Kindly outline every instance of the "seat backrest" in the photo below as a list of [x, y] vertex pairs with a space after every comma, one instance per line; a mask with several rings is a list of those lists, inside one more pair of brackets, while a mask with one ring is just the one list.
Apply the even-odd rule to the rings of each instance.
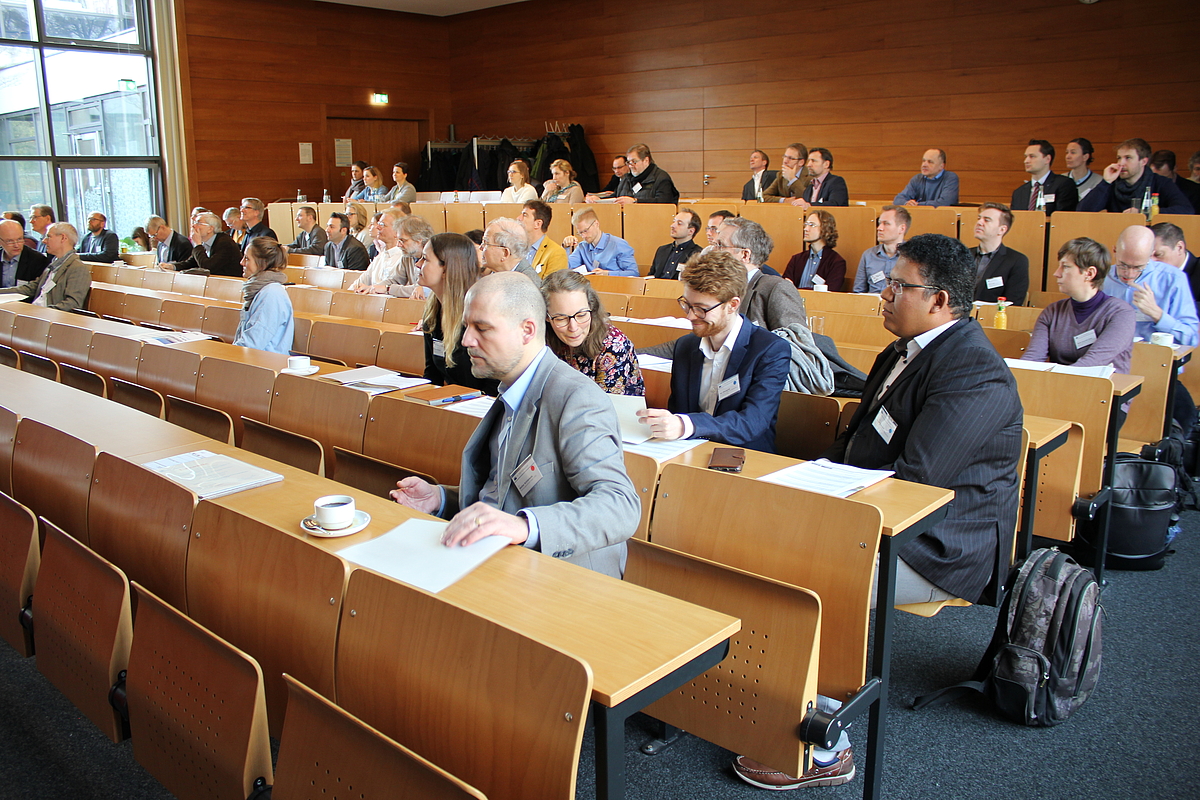
[[10, 346], [6, 344], [0, 344], [0, 366], [8, 367], [14, 369], [20, 369], [20, 358], [18, 352]]
[[244, 282], [238, 278], [215, 276], [210, 275], [206, 282], [204, 292], [205, 297], [240, 303], [243, 299], [242, 289]]
[[287, 262], [289, 266], [298, 266], [306, 269], [306, 273], [309, 268], [317, 268], [321, 264], [323, 256], [312, 254], [289, 253]]
[[175, 275], [174, 271], [145, 270], [142, 282], [142, 287], [149, 290], [160, 291], [171, 291]]
[[226, 444], [234, 444], [233, 429], [233, 421], [228, 412], [168, 394], [166, 417], [167, 421]]
[[638, 539], [647, 539], [652, 509], [657, 487], [659, 467], [657, 462], [649, 456], [630, 452], [624, 452], [624, 461], [626, 470], [638, 495], [641, 505], [641, 516], [638, 528], [634, 535]]
[[632, 296], [643, 295], [645, 291], [645, 286], [649, 281], [642, 277], [606, 275], [593, 275], [588, 277], [589, 281], [597, 291], [624, 294]]
[[0, 406], [0, 492], [13, 496], [12, 481], [12, 464], [17, 426], [20, 418], [17, 413], [7, 408]]
[[662, 470], [650, 528], [652, 542], [705, 559], [814, 591], [821, 598], [823, 619], [821, 642], [820, 693], [842, 698], [859, 689], [865, 680], [868, 621], [876, 555], [882, 528], [881, 511], [865, 503], [807, 492], [735, 475], [670, 463]]
[[110, 288], [94, 286], [90, 289], [88, 297], [87, 308], [96, 314], [102, 316], [121, 316], [123, 307], [125, 294], [116, 287]]
[[272, 794], [273, 800], [305, 800], [314, 796], [338, 796], [343, 792], [353, 792], [356, 797], [372, 800], [401, 796], [434, 800], [487, 800], [483, 794], [368, 725], [286, 674], [289, 695], [284, 727], [280, 740], [278, 767]]
[[301, 376], [281, 374], [276, 378], [269, 421], [274, 426], [308, 436], [320, 441], [326, 452], [331, 452], [333, 445], [360, 452], [371, 398], [366, 392], [329, 382]]
[[629, 316], [629, 303], [631, 296], [625, 294], [606, 292], [597, 292], [603, 311], [613, 316]]
[[319, 441], [311, 437], [296, 433], [243, 416], [240, 420], [243, 428], [242, 439], [239, 446], [244, 449], [314, 474], [320, 475], [324, 473], [324, 449]]
[[349, 365], [375, 365], [380, 337], [380, 332], [377, 328], [346, 324], [341, 324], [331, 321], [317, 320], [312, 323], [306, 351], [311, 354], [337, 359]]
[[202, 359], [196, 387], [196, 402], [226, 411], [234, 421], [235, 441], [242, 441], [242, 416], [263, 422], [268, 421], [276, 373], [270, 368], [234, 361], [208, 357]]
[[625, 581], [742, 619], [741, 631], [731, 638], [729, 657], [700, 677], [646, 708], [646, 713], [712, 742], [794, 775], [805, 772], [805, 747], [796, 733], [797, 722], [805, 717], [810, 703], [816, 703], [821, 623], [821, 601], [815, 593], [645, 542], [630, 543]]
[[149, 343], [143, 346], [140, 355], [138, 375], [138, 384], [153, 389], [164, 395], [173, 395], [189, 400], [194, 399], [201, 360], [200, 354], [163, 345]]
[[89, 544], [99, 554], [118, 566], [133, 580], [150, 589], [172, 605], [186, 612], [186, 562], [196, 498], [190, 491], [161, 475], [106, 452], [97, 455], [88, 507]]
[[784, 391], [781, 395], [776, 427], [775, 449], [778, 454], [800, 459], [809, 460], [816, 458], [833, 444], [838, 432], [838, 422], [841, 411], [839, 402], [834, 398]]
[[415, 324], [421, 320], [424, 311], [425, 301], [409, 298], [389, 297], [386, 301], [382, 321], [393, 324]]
[[88, 363], [90, 345], [93, 333], [90, 329], [61, 323], [53, 323], [50, 327], [49, 334], [46, 345], [46, 355], [61, 364], [66, 363], [79, 367], [86, 367]]
[[33, 655], [32, 635], [19, 622], [19, 612], [28, 605], [35, 588], [41, 553], [36, 519], [32, 512], [5, 493], [0, 491], [0, 636], [25, 657]]
[[205, 293], [205, 289], [207, 284], [208, 276], [200, 274], [193, 274], [177, 273], [173, 282], [173, 291], [181, 294], [190, 295], [197, 298], [203, 297]]
[[165, 406], [165, 399], [161, 393], [153, 389], [128, 381], [113, 377], [110, 381], [110, 389], [109, 396], [113, 401], [140, 411], [156, 418], [162, 418]]
[[126, 686], [134, 758], [179, 800], [243, 800], [251, 793], [257, 777], [272, 782], [272, 768], [262, 676], [258, 663], [141, 586], [134, 583], [138, 604]]
[[59, 368], [57, 363], [51, 359], [22, 349], [19, 353], [20, 359], [20, 367], [22, 371], [38, 376], [51, 381], [58, 381], [59, 375]]
[[63, 384], [100, 397], [106, 396], [106, 390], [104, 379], [92, 371], [63, 362], [59, 363], [59, 378]]
[[114, 742], [124, 739], [123, 722], [108, 700], [109, 691], [128, 662], [132, 629], [129, 582], [119, 569], [43, 518], [45, 538], [35, 595], [35, 637], [38, 670]]
[[664, 231], [668, 230], [677, 211], [676, 206], [672, 204], [643, 204], [622, 206], [622, 236], [634, 249], [636, 262], [644, 275], [648, 273], [658, 247], [665, 242]]
[[329, 314], [335, 316], [375, 321], [379, 322], [383, 321], [384, 310], [388, 299], [388, 295], [365, 294], [343, 291], [337, 291], [333, 293]]
[[286, 290], [293, 307], [294, 313], [320, 314], [329, 314], [332, 298], [332, 293], [329, 289], [314, 288], [303, 286], [286, 286]]
[[334, 659], [347, 573], [345, 561], [297, 536], [205, 500], [196, 509], [187, 566], [188, 616], [256, 659], [264, 670], [270, 731], [277, 737], [281, 731], [286, 703], [286, 690], [281, 674], [288, 672], [326, 696], [334, 698]]
[[107, 380], [115, 377], [130, 382], [136, 382], [142, 344], [140, 341], [110, 334], [97, 332], [92, 336], [87, 368]]
[[46, 518], [80, 541], [87, 543], [87, 507], [93, 469], [97, 451], [93, 445], [26, 416], [18, 422], [12, 461], [12, 496], [40, 516]]
[[423, 376], [425, 365], [424, 336], [420, 335], [390, 331], [383, 331], [380, 336], [375, 365], [416, 376]]
[[803, 293], [808, 314], [840, 313], [876, 316], [880, 315], [881, 299], [878, 295], [827, 291], [823, 292], [807, 291]]
[[651, 297], [660, 297], [674, 300], [682, 295], [682, 283], [677, 280], [654, 279], [644, 283], [644, 295]]
[[47, 319], [30, 315], [21, 314], [15, 317], [11, 338], [11, 346], [18, 351], [26, 351], [40, 355], [45, 355], [50, 328], [52, 323]]
[[161, 315], [162, 298], [135, 294], [126, 294], [123, 316], [137, 323], [147, 322], [152, 323], [158, 323]]
[[882, 316], [875, 316], [829, 312], [822, 312], [819, 316], [824, 317], [825, 334], [834, 340], [840, 349], [843, 344], [879, 350], [898, 338], [884, 328]]
[[380, 497], [387, 497], [389, 492], [397, 488], [397, 482], [407, 477], [418, 477], [429, 483], [437, 483], [431, 476], [369, 456], [354, 452], [335, 446], [333, 450], [333, 473], [330, 477], [339, 482]]
[[1111, 379], [1023, 369], [1014, 369], [1013, 373], [1025, 414], [1062, 419], [1065, 409], [1062, 398], [1069, 398], [1069, 420], [1081, 424], [1084, 434], [1082, 463], [1078, 490], [1082, 496], [1091, 497], [1101, 489], [1103, 476], [1103, 463], [1106, 450], [1109, 413], [1113, 400], [1113, 385]]
[[986, 326], [983, 330], [999, 354], [1004, 358], [1020, 359], [1022, 355], [1028, 347], [1031, 335], [1028, 331], [1020, 330], [988, 328]]
[[401, 464], [407, 468], [431, 475], [439, 482], [454, 485], [459, 482], [462, 450], [481, 420], [471, 416], [392, 396], [381, 395], [372, 399], [362, 447], [363, 454]]
[[204, 307], [201, 325], [201, 331], [206, 334], [217, 337], [227, 343], [232, 343], [234, 339], [240, 319], [241, 312], [239, 308], [211, 305]]
[[205, 314], [205, 306], [195, 302], [168, 299], [163, 301], [160, 323], [175, 330], [190, 331], [200, 331], [203, 326], [203, 321]]
[[[1014, 331], [1032, 331], [1040, 314], [1045, 309], [1028, 306], [1008, 306], [1005, 311], [1007, 319], [1007, 330]], [[993, 328], [997, 309], [996, 304], [987, 304], [975, 307], [975, 316], [986, 329]]]
[[354, 570], [348, 583], [337, 652], [338, 704], [372, 726], [484, 792], [492, 800], [574, 798], [578, 757], [593, 680], [589, 666], [579, 659], [414, 588], [364, 570]]
[[685, 329], [644, 323], [632, 321], [621, 321], [614, 323], [633, 343], [637, 348], [649, 347], [668, 342], [672, 342], [690, 332], [690, 329]]
[[675, 298], [667, 298], [642, 295], [630, 295], [625, 316], [638, 319], [652, 319], [664, 317], [673, 317], [682, 318], [686, 315]]
[[1145, 443], [1156, 442], [1163, 438], [1164, 421], [1170, 412], [1166, 405], [1170, 382], [1173, 354], [1171, 348], [1146, 342], [1137, 342], [1133, 345], [1130, 374], [1143, 376], [1144, 380], [1138, 395], [1131, 404], [1128, 416], [1120, 432], [1121, 437]]

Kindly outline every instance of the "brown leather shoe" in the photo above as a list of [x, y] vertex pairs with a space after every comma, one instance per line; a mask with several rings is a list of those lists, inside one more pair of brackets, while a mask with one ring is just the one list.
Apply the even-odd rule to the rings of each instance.
[[776, 791], [783, 791], [812, 786], [834, 786], [848, 783], [855, 776], [852, 747], [839, 752], [837, 761], [828, 766], [819, 766], [815, 764], [801, 776], [794, 777], [743, 756], [736, 758], [733, 765], [735, 774], [745, 782], [760, 788]]

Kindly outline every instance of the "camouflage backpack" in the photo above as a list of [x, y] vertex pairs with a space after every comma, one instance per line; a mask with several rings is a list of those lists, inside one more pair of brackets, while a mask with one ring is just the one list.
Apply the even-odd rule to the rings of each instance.
[[1099, 588], [1090, 571], [1079, 566], [1073, 559], [1054, 549], [1038, 549], [1021, 566], [1000, 609], [995, 632], [973, 679], [916, 699], [913, 708], [921, 708], [949, 698], [951, 694], [974, 690], [987, 695], [1006, 716], [1025, 725], [1047, 727], [1063, 722], [1086, 701], [1098, 682], [1101, 667], [1103, 610], [1099, 603]]

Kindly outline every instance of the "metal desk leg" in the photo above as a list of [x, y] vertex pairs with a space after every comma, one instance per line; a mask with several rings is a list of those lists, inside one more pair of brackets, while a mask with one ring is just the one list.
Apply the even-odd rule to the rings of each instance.
[[883, 770], [883, 746], [886, 736], [886, 706], [889, 686], [892, 630], [891, 617], [894, 613], [897, 564], [898, 556], [892, 548], [898, 549], [898, 545], [892, 541], [892, 537], [881, 537], [877, 580], [875, 633], [873, 643], [872, 674], [880, 680], [880, 692], [878, 700], [872, 704], [869, 713], [868, 751], [864, 779], [863, 800], [874, 800], [880, 796]]

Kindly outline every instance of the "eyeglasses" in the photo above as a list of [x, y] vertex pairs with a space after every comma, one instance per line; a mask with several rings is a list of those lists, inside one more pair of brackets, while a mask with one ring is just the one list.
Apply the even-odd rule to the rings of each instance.
[[587, 236], [590, 232], [593, 229], [599, 224], [598, 220], [592, 222], [588, 225], [586, 227], [580, 228], [578, 232], [580, 236]]
[[678, 304], [685, 312], [685, 314], [693, 314], [699, 318], [704, 318], [708, 313], [724, 304], [719, 302], [708, 307], [704, 307], [697, 304], [690, 303], [682, 296], [677, 299]]
[[803, 223], [803, 227], [808, 228], [813, 227], [817, 227], [818, 223], [811, 221], [806, 221]]
[[549, 315], [548, 318], [554, 327], [561, 328], [567, 328], [572, 320], [577, 325], [581, 327], [589, 323], [592, 313], [591, 309], [584, 309], [572, 315]]
[[1115, 262], [1114, 267], [1119, 271], [1135, 277], [1141, 273], [1145, 268], [1147, 264], [1135, 265], [1130, 265], [1119, 262]]
[[18, 238], [16, 239], [0, 239], [0, 245], [9, 246], [14, 246], [18, 244], [24, 244], [24, 238]]
[[788, 162], [799, 162], [802, 160], [800, 157], [796, 157], [785, 155], [782, 158], [783, 161]]
[[902, 296], [904, 288], [919, 289], [923, 289], [933, 291], [943, 291], [942, 287], [931, 285], [927, 285], [908, 283], [895, 279], [889, 279], [885, 285], [891, 289], [895, 297]]
[[496, 243], [490, 242], [485, 238], [483, 238], [480, 244], [480, 250], [485, 249], [489, 247], [504, 247], [507, 251], [509, 248], [503, 246]]

